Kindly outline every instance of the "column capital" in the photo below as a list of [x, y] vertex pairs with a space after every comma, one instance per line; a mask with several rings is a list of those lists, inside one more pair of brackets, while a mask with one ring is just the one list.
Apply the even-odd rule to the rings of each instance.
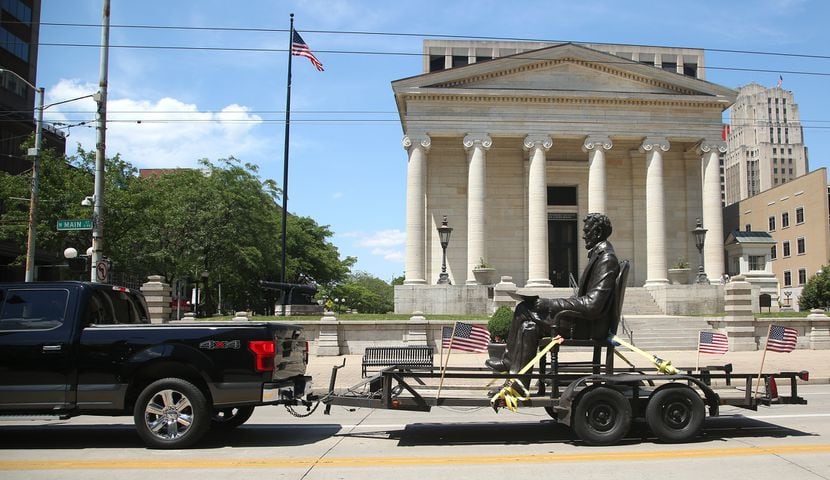
[[431, 139], [429, 135], [423, 134], [416, 134], [410, 135], [408, 134], [403, 136], [402, 141], [402, 145], [408, 152], [413, 145], [417, 148], [421, 148], [428, 152], [431, 146]]
[[702, 139], [700, 143], [695, 147], [695, 152], [700, 155], [701, 155], [715, 151], [722, 153], [726, 153], [727, 149], [727, 145], [725, 141], [720, 140], [716, 140]]
[[552, 147], [553, 143], [553, 139], [549, 135], [539, 134], [528, 134], [523, 141], [523, 146], [526, 150], [530, 151], [534, 148], [542, 148], [546, 151]]
[[585, 138], [582, 148], [583, 152], [601, 148], [604, 150], [609, 150], [612, 148], [613, 144], [609, 136], [595, 135], [590, 135]]
[[492, 138], [486, 133], [469, 133], [463, 138], [463, 143], [464, 147], [468, 150], [473, 148], [477, 145], [486, 150], [488, 150], [492, 145]]
[[669, 141], [664, 137], [646, 137], [643, 141], [640, 147], [640, 153], [649, 153], [657, 150], [658, 149], [664, 152], [669, 151], [670, 147]]

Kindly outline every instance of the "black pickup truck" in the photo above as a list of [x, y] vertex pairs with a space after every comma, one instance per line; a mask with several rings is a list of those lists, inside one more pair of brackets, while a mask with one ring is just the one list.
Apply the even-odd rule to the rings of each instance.
[[264, 322], [205, 322], [185, 324], [151, 324], [143, 296], [138, 292], [110, 285], [82, 282], [33, 282], [29, 283], [0, 283], [0, 416], [45, 416], [63, 418], [79, 415], [133, 415], [137, 431], [146, 444], [155, 448], [183, 448], [196, 442], [211, 428], [229, 428], [243, 424], [259, 405], [311, 405], [311, 378], [305, 375], [308, 361], [308, 345], [301, 326]]

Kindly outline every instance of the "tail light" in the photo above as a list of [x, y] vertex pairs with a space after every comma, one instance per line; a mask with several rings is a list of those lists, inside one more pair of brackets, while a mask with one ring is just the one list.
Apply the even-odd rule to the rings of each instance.
[[310, 342], [306, 341], [304, 343], [303, 360], [306, 365], [308, 364], [309, 360], [309, 343]]
[[809, 381], [809, 372], [805, 370], [803, 370], [798, 373], [799, 380], [800, 379], [803, 381]]
[[248, 341], [248, 349], [255, 355], [255, 370], [259, 372], [269, 372], [273, 371], [276, 354], [276, 346], [274, 341]]

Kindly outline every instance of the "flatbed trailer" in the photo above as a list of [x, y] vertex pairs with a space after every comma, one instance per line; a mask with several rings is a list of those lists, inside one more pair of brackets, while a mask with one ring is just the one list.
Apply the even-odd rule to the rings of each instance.
[[[517, 408], [542, 407], [558, 423], [570, 426], [581, 440], [591, 445], [612, 445], [622, 439], [634, 420], [644, 420], [659, 440], [667, 442], [683, 442], [691, 440], [699, 434], [708, 408], [708, 416], [718, 416], [721, 406], [733, 406], [756, 411], [759, 405], [784, 404], [807, 404], [806, 400], [798, 395], [797, 382], [810, 379], [807, 371], [767, 373], [760, 375], [761, 387], [756, 395], [753, 382], [758, 380], [758, 374], [732, 373], [731, 365], [703, 367], [699, 369], [679, 368], [677, 374], [646, 373], [640, 368], [631, 367], [606, 369], [609, 373], [600, 373], [600, 365], [579, 363], [575, 365], [563, 364], [549, 372], [522, 375], [533, 385], [517, 401]], [[496, 393], [517, 376], [474, 367], [448, 367], [442, 372], [390, 367], [345, 390], [335, 390], [337, 371], [342, 365], [333, 367], [329, 394], [322, 399], [327, 415], [332, 405], [366, 408], [429, 412], [433, 407], [492, 407], [497, 411], [505, 407], [513, 409]], [[778, 392], [778, 383], [789, 380], [789, 396]]]

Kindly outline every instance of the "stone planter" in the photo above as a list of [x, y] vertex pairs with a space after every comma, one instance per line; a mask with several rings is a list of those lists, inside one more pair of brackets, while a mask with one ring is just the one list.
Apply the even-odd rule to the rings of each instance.
[[668, 271], [668, 278], [671, 284], [676, 285], [682, 285], [689, 284], [690, 268], [669, 268]]
[[501, 360], [506, 349], [506, 343], [492, 343], [492, 342], [488, 344], [487, 349], [488, 355], [491, 360], [496, 361]]
[[476, 282], [481, 285], [493, 285], [497, 283], [499, 278], [495, 269], [488, 267], [480, 267], [473, 269], [473, 272]]

